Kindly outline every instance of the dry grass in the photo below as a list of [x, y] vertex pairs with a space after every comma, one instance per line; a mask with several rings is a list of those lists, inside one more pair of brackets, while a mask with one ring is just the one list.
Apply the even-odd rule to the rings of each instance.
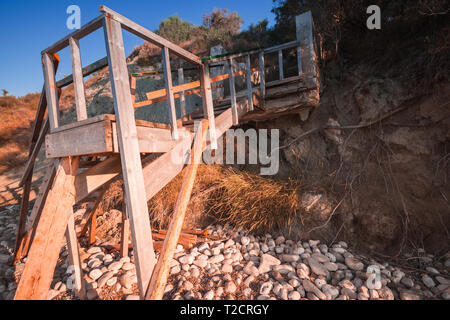
[[[241, 227], [247, 230], [257, 232], [271, 232], [277, 230], [289, 230], [303, 223], [304, 217], [302, 213], [300, 198], [300, 184], [296, 181], [280, 181], [241, 171], [237, 171], [217, 165], [200, 165], [184, 223], [184, 228], [203, 228], [213, 222], [229, 223], [237, 227]], [[149, 201], [149, 212], [150, 220], [154, 229], [166, 229], [170, 221], [184, 175], [184, 170]], [[102, 211], [106, 212], [111, 209], [121, 209], [123, 199], [121, 185], [123, 180], [119, 180], [110, 186], [101, 205]]]
[[34, 121], [35, 111], [38, 105], [40, 94], [29, 94], [23, 97], [8, 96], [4, 97], [0, 97], [0, 120], [2, 124], [0, 128], [0, 173], [13, 169], [24, 164], [27, 158], [29, 140], [30, 138], [32, 122]]
[[237, 172], [231, 169], [225, 169], [224, 176], [215, 183], [216, 189], [212, 194], [209, 200], [210, 205], [207, 212], [215, 216], [220, 220], [227, 222], [237, 227], [241, 227], [249, 231], [262, 232], [267, 232], [276, 230], [287, 229], [291, 231], [291, 227], [296, 226], [303, 221], [300, 208], [300, 184], [296, 181], [279, 181], [254, 174], [243, 172]]

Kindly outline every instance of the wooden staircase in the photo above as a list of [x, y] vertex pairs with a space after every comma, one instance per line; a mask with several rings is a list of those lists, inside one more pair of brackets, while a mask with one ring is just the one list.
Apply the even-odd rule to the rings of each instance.
[[[298, 26], [305, 29], [307, 34], [296, 41], [271, 48], [210, 58], [203, 60], [106, 7], [100, 6], [101, 15], [84, 26], [43, 51], [45, 83], [37, 113], [30, 145], [30, 154], [21, 183], [24, 188], [15, 249], [15, 264], [27, 256], [27, 261], [14, 299], [46, 299], [60, 250], [65, 240], [69, 249], [70, 263], [75, 266], [75, 291], [81, 299], [85, 297], [77, 238], [90, 229], [90, 243], [95, 239], [96, 211], [107, 187], [115, 178], [122, 178], [126, 206], [122, 224], [129, 225], [131, 232], [139, 289], [141, 298], [161, 299], [161, 289], [167, 278], [167, 266], [161, 262], [157, 266], [147, 206], [147, 202], [186, 167], [186, 172], [172, 222], [162, 245], [160, 261], [171, 261], [173, 250], [180, 236], [183, 219], [194, 181], [196, 169], [203, 151], [207, 148], [215, 149], [219, 138], [229, 129], [243, 121], [258, 120], [278, 112], [313, 106], [312, 102], [304, 103], [303, 93], [317, 90], [315, 73], [304, 73], [305, 67], [315, 63], [313, 59], [300, 59], [301, 52], [310, 50], [312, 43], [312, 24], [310, 13], [304, 14]], [[128, 73], [122, 39], [122, 28], [162, 48], [164, 69], [165, 89], [147, 93], [147, 100], [135, 102], [136, 80]], [[83, 78], [107, 66], [109, 70], [114, 101], [114, 113], [87, 118]], [[100, 28], [104, 29], [108, 56], [83, 69], [81, 64], [79, 40]], [[28, 215], [28, 202], [35, 160], [41, 146], [45, 141], [46, 155], [51, 160], [32, 210]], [[197, 66], [200, 73], [200, 81], [173, 86], [169, 52]], [[72, 83], [75, 90], [77, 121], [63, 126], [59, 126], [59, 111], [58, 102], [60, 89]], [[167, 100], [170, 125], [134, 119], [135, 109]], [[55, 75], [59, 60], [56, 52], [70, 46], [73, 74], [56, 83]], [[181, 119], [176, 118], [175, 99], [180, 99], [183, 108], [185, 96], [197, 93], [202, 95], [203, 107], [188, 114], [184, 111]], [[282, 50], [296, 47], [299, 76], [284, 79]], [[281, 79], [266, 84], [264, 54], [278, 52]], [[221, 98], [214, 103], [211, 92], [216, 82], [228, 80], [230, 87], [230, 96]], [[92, 202], [79, 225], [75, 225], [72, 206], [88, 201]], [[222, 63], [227, 66], [228, 72], [215, 78], [209, 78], [209, 66], [214, 63]], [[239, 92], [235, 91], [235, 77], [246, 76], [246, 90]], [[233, 70], [233, 59], [245, 59], [246, 70]], [[252, 54], [258, 56], [259, 66], [252, 69], [250, 63]], [[128, 253], [128, 241], [121, 241], [121, 254]], [[255, 85], [250, 80], [255, 72], [259, 72], [259, 82]], [[123, 239], [129, 239], [125, 233], [128, 227], [122, 227]], [[183, 70], [178, 70], [179, 77], [183, 77]], [[49, 117], [43, 119], [46, 109]]]

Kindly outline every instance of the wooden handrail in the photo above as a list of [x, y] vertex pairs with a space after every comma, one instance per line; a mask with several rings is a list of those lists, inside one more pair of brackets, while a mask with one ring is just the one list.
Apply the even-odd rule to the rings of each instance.
[[[134, 103], [134, 107], [137, 108], [153, 104], [158, 102], [167, 101], [166, 93], [166, 89], [161, 89], [147, 93], [146, 94], [147, 100], [142, 101]], [[174, 97], [175, 99], [180, 97], [180, 92], [184, 92], [185, 96], [194, 94], [199, 92], [199, 90], [192, 90], [192, 89], [200, 87], [200, 81], [196, 81], [187, 83], [173, 87]], [[217, 76], [210, 79], [210, 82], [213, 83], [225, 80], [229, 78], [229, 74], [224, 74]], [[241, 70], [234, 73], [234, 76], [241, 76], [245, 74], [247, 70]], [[252, 68], [251, 71], [254, 72], [258, 70], [258, 68]]]

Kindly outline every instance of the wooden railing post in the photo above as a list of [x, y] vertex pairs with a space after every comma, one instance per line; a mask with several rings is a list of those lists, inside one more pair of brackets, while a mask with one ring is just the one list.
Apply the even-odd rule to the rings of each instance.
[[248, 111], [253, 111], [253, 95], [251, 77], [251, 64], [250, 55], [247, 55], [246, 58], [246, 70], [247, 84], [248, 104]]
[[282, 50], [278, 50], [278, 58], [279, 70], [279, 74], [280, 80], [282, 80], [284, 79], [283, 62], [283, 54]]
[[210, 80], [209, 70], [209, 66], [207, 62], [201, 66], [201, 87], [203, 99], [203, 107], [204, 115], [206, 115], [209, 122], [209, 137], [212, 151], [217, 149], [217, 142], [215, 128], [215, 120], [213, 104], [212, 92]]
[[259, 53], [259, 59], [260, 77], [260, 90], [261, 98], [264, 98], [265, 96], [265, 74], [264, 57], [264, 53], [263, 51]]
[[130, 93], [130, 87], [123, 42], [121, 24], [107, 15], [103, 22], [110, 74], [112, 92], [114, 100], [114, 106], [117, 124], [118, 138], [125, 192], [125, 196], [133, 243], [138, 283], [141, 298], [143, 298], [156, 262], [153, 247], [152, 237], [148, 211], [144, 181], [133, 106]]
[[59, 125], [59, 116], [58, 95], [55, 78], [55, 71], [53, 62], [49, 53], [44, 53], [42, 57], [43, 63], [46, 96], [47, 102], [48, 112], [48, 116], [50, 123], [50, 128], [53, 129], [57, 128]]
[[79, 40], [72, 38], [70, 38], [69, 41], [71, 57], [72, 65], [72, 69], [74, 88], [77, 119], [79, 121], [87, 119], [86, 101], [85, 96], [85, 91], [82, 72], [81, 55], [80, 56]]
[[[182, 115], [182, 117], [186, 117], [187, 113], [186, 108], [185, 94], [184, 91], [181, 91], [180, 94], [180, 103]], [[184, 77], [183, 68], [179, 68], [178, 71], [178, 85], [184, 84]]]
[[173, 91], [173, 87], [171, 69], [170, 62], [169, 49], [165, 46], [162, 50], [163, 54], [162, 53], [165, 84], [167, 99], [169, 103], [169, 116], [172, 128], [172, 140], [178, 140], [179, 136], [178, 132], [177, 123], [175, 103]]
[[296, 16], [296, 33], [297, 39], [300, 43], [301, 59], [302, 72], [306, 78], [311, 80], [310, 86], [316, 86], [316, 67], [315, 62], [316, 56], [314, 48], [313, 35], [313, 24], [311, 10], [300, 15]]
[[229, 78], [230, 93], [231, 103], [232, 113], [233, 125], [237, 126], [239, 122], [238, 115], [236, 99], [236, 95], [235, 84], [233, 66], [233, 61], [234, 60], [230, 59], [227, 62], [227, 67]]

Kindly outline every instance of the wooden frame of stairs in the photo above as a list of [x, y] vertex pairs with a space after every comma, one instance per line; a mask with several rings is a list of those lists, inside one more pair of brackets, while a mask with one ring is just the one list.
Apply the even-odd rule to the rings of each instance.
[[[201, 155], [205, 148], [217, 149], [217, 140], [230, 128], [239, 123], [239, 118], [253, 111], [253, 89], [251, 82], [247, 81], [247, 92], [242, 96], [236, 93], [234, 87], [234, 77], [245, 74], [247, 79], [251, 78], [250, 52], [242, 55], [246, 60], [246, 70], [237, 72], [232, 71], [232, 59], [238, 56], [215, 60], [224, 62], [229, 66], [227, 74], [210, 79], [208, 62], [203, 63], [200, 58], [104, 6], [100, 6], [101, 15], [76, 31], [57, 42], [42, 52], [42, 59], [45, 82], [34, 124], [28, 159], [20, 185], [24, 186], [15, 249], [15, 264], [27, 256], [27, 261], [15, 295], [15, 299], [46, 299], [58, 257], [65, 238], [68, 247], [70, 264], [74, 266], [74, 276], [75, 292], [82, 300], [85, 296], [77, 237], [90, 230], [90, 244], [95, 240], [96, 211], [106, 188], [112, 180], [119, 177], [123, 178], [124, 202], [122, 236], [120, 251], [122, 255], [128, 255], [128, 229], [130, 230], [141, 299], [161, 299], [168, 268], [164, 261], [170, 261], [177, 242], [185, 236], [181, 232], [185, 212]], [[122, 35], [124, 29], [162, 48], [165, 83], [165, 89], [147, 94], [148, 101], [135, 102], [136, 83], [128, 73]], [[148, 213], [147, 202], [187, 166], [187, 171], [177, 203], [173, 220], [166, 234], [152, 234]], [[114, 104], [114, 115], [103, 115], [91, 118], [87, 117], [83, 78], [108, 65]], [[194, 131], [189, 122], [177, 120], [175, 110], [175, 98], [183, 99], [196, 87], [203, 97], [200, 130]], [[107, 58], [102, 59], [87, 67], [82, 68], [79, 40], [100, 28], [104, 31]], [[200, 82], [182, 84], [174, 87], [171, 82], [170, 53], [198, 66], [201, 73]], [[139, 106], [163, 100], [169, 101], [170, 126], [135, 120], [134, 111]], [[46, 157], [51, 159], [32, 210], [28, 217], [28, 204], [35, 159], [45, 137]], [[58, 104], [60, 89], [73, 82], [75, 94], [77, 122], [60, 127]], [[230, 106], [214, 110], [210, 84], [227, 78], [230, 82], [231, 92]], [[59, 60], [56, 52], [70, 46], [73, 75], [56, 82], [55, 75]], [[264, 52], [280, 51], [291, 46], [298, 46], [301, 41], [256, 52], [260, 63], [261, 93], [266, 91], [264, 75]], [[89, 199], [96, 201], [91, 209], [87, 211], [79, 227], [75, 225], [73, 206]], [[153, 235], [158, 240], [165, 240], [157, 246], [161, 251], [161, 263], [156, 264]], [[163, 153], [152, 162], [141, 161], [141, 154]], [[47, 108], [49, 117], [43, 119]], [[181, 78], [184, 71], [177, 70]], [[88, 161], [82, 161], [81, 157], [88, 157]], [[99, 162], [98, 157], [107, 158]]]

